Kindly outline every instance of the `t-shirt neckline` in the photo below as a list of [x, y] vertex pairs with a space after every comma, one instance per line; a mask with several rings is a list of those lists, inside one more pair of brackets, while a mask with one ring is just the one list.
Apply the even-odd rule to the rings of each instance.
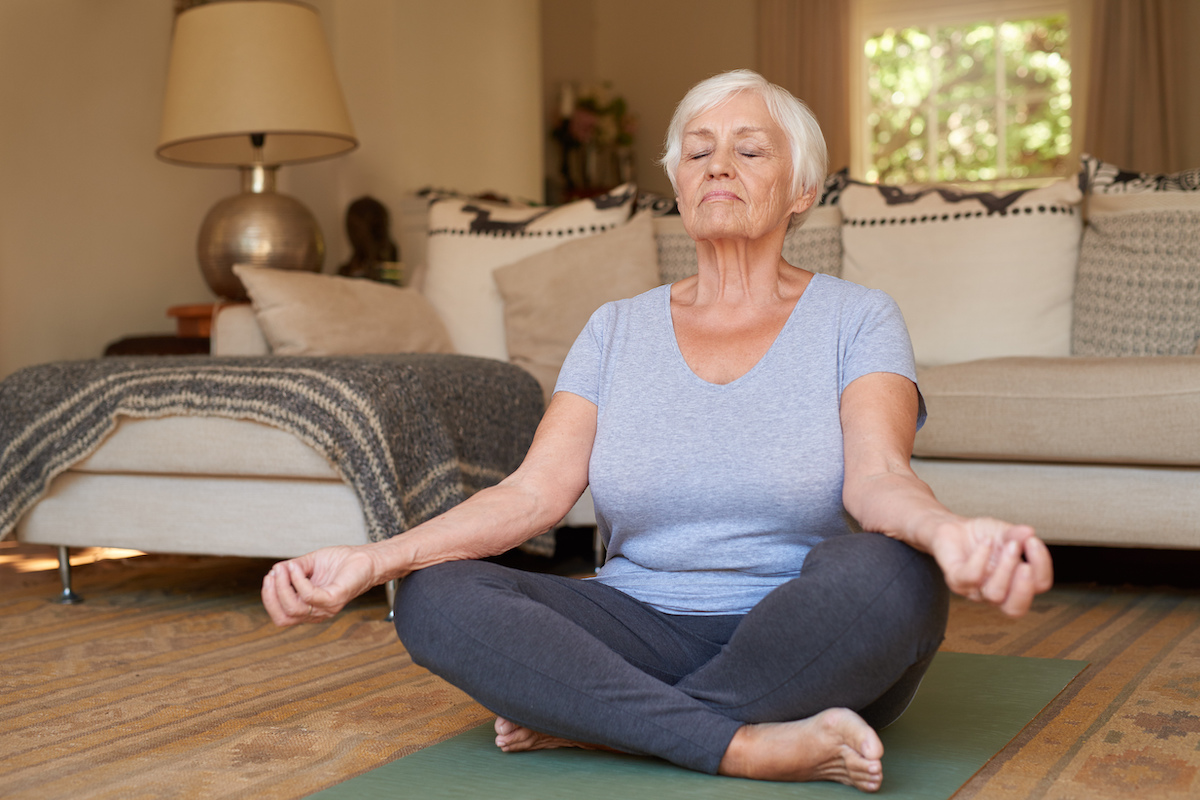
[[780, 342], [792, 326], [799, 313], [800, 307], [804, 304], [818, 278], [824, 278], [823, 273], [814, 273], [808, 284], [794, 305], [787, 319], [763, 356], [744, 373], [728, 383], [715, 383], [700, 377], [692, 368], [683, 355], [674, 328], [671, 310], [671, 283], [663, 286], [665, 298], [662, 307], [665, 319], [666, 329], [677, 362], [692, 379], [700, 384], [713, 390], [727, 390], [744, 382], [761, 369], [763, 364], [769, 360]]

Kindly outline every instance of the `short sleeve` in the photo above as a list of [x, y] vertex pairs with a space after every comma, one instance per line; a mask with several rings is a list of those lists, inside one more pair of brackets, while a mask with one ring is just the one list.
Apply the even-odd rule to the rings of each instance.
[[[871, 373], [880, 372], [899, 374], [917, 383], [916, 365], [911, 341], [902, 313], [894, 300], [884, 292], [872, 289], [865, 293], [855, 313], [848, 315], [842, 337], [840, 391], [844, 391], [849, 384], [858, 378]], [[925, 404], [918, 387], [919, 402], [918, 429], [922, 426], [926, 417]]]
[[578, 395], [598, 406], [603, 358], [605, 328], [611, 304], [607, 304], [594, 312], [570, 349], [564, 361], [553, 392], [565, 391]]

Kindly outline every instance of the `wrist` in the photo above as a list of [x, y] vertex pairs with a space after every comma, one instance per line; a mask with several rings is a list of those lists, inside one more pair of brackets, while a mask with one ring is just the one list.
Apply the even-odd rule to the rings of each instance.
[[912, 533], [913, 542], [918, 548], [932, 553], [937, 542], [945, 537], [959, 535], [963, 529], [967, 519], [944, 508], [934, 508], [927, 511], [915, 520]]
[[404, 556], [402, 536], [380, 541], [365, 546], [364, 551], [370, 560], [372, 585], [377, 586], [391, 580], [403, 578], [412, 570], [408, 566], [409, 560]]

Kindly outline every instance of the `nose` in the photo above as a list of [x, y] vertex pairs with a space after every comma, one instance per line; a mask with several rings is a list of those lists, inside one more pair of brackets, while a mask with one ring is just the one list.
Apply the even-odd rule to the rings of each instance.
[[719, 146], [714, 148], [712, 155], [708, 160], [707, 171], [709, 179], [724, 179], [732, 177], [734, 160], [731, 148]]

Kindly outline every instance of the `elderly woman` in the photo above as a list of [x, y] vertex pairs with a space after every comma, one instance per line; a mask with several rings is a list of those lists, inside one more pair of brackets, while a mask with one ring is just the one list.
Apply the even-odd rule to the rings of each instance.
[[[263, 602], [278, 625], [326, 619], [374, 584], [405, 577], [396, 601], [396, 629], [413, 658], [498, 713], [496, 744], [507, 752], [575, 744], [657, 756], [694, 770], [770, 780], [835, 780], [872, 792], [880, 787], [882, 746], [875, 730], [894, 721], [908, 705], [944, 634], [949, 590], [1018, 615], [1052, 582], [1049, 553], [1030, 527], [954, 515], [909, 468], [912, 442], [924, 415], [907, 332], [895, 302], [880, 292], [790, 266], [781, 256], [786, 231], [812, 207], [825, 175], [825, 144], [812, 114], [790, 94], [749, 71], [736, 71], [705, 80], [685, 95], [671, 123], [663, 162], [699, 257], [698, 275], [598, 309], [574, 345], [524, 464], [505, 481], [400, 537], [361, 548], [329, 548], [275, 566], [264, 581]], [[609, 559], [592, 581], [525, 573], [477, 560], [507, 550], [556, 524], [590, 484]], [[866, 533], [851, 533], [846, 511]]]

